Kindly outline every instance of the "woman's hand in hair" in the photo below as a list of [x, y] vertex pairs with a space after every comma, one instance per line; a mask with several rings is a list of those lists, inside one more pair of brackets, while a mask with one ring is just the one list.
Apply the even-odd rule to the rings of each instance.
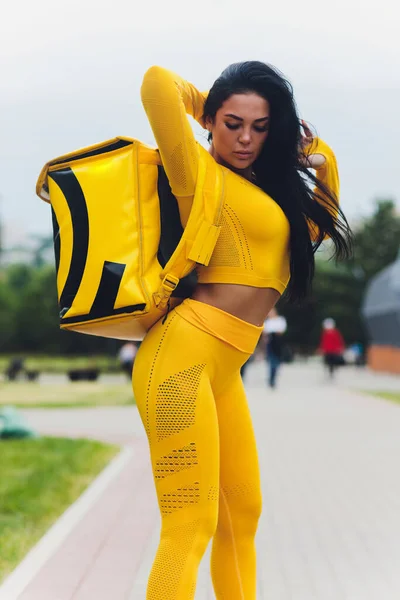
[[324, 155], [317, 153], [310, 153], [315, 139], [316, 139], [313, 134], [306, 122], [302, 119], [301, 123], [304, 133], [301, 137], [300, 147], [299, 152], [299, 160], [302, 165], [308, 168], [318, 169], [323, 166], [326, 161], [326, 159]]

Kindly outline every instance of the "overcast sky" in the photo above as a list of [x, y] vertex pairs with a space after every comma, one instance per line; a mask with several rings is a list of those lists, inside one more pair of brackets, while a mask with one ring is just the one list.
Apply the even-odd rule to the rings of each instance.
[[[111, 0], [69, 0], [65, 3], [44, 0], [14, 1], [0, 17], [0, 175], [0, 216], [6, 227], [6, 241], [10, 244], [19, 243], [31, 233], [49, 233], [51, 229], [49, 207], [35, 196], [36, 179], [43, 164], [58, 155], [120, 135], [135, 137], [151, 144], [154, 140], [141, 105], [139, 91], [143, 74], [154, 63], [176, 71], [201, 89], [207, 89], [229, 63], [245, 60], [261, 60], [277, 66], [293, 84], [300, 113], [335, 150], [340, 168], [342, 208], [352, 221], [371, 212], [374, 198], [381, 196], [394, 198], [400, 208], [399, 146], [400, 134], [400, 38], [395, 0], [370, 1], [338, 0], [329, 3], [312, 1], [210, 0], [192, 2], [177, 0]], [[195, 127], [199, 141], [204, 140], [200, 127]]]

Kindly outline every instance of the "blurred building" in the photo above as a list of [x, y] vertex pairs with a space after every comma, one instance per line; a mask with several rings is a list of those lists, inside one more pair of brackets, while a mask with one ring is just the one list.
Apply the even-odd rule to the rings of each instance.
[[375, 370], [400, 374], [400, 254], [397, 261], [376, 275], [369, 284], [364, 301], [362, 312], [370, 335], [371, 342], [368, 352], [368, 365]]

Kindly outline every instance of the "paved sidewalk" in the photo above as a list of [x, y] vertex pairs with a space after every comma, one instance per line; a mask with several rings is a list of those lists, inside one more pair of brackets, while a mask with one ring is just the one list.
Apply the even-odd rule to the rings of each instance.
[[[258, 553], [258, 600], [398, 600], [400, 596], [400, 406], [355, 392], [359, 389], [400, 389], [400, 378], [376, 375], [354, 369], [343, 369], [334, 383], [326, 380], [319, 365], [311, 364], [288, 366], [282, 369], [278, 390], [271, 391], [264, 386], [265, 366], [255, 362], [248, 370], [246, 383], [258, 441], [263, 484], [264, 508], [257, 539]], [[9, 600], [144, 600], [147, 579], [157, 543], [159, 521], [148, 460], [147, 445], [136, 409], [132, 406], [114, 409], [80, 410], [78, 420], [72, 411], [25, 411], [29, 421], [45, 433], [92, 436], [111, 441], [132, 444], [134, 451], [132, 459], [18, 598]], [[206, 555], [201, 565], [196, 600], [213, 600]]]

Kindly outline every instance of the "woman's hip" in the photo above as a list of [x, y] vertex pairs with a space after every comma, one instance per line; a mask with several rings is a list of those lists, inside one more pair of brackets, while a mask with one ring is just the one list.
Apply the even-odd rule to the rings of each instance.
[[217, 377], [227, 379], [240, 370], [254, 350], [262, 330], [214, 307], [192, 300], [187, 300], [172, 310], [165, 321], [160, 320], [149, 330], [136, 355], [133, 376], [134, 388], [140, 379], [150, 380], [156, 371], [161, 378], [203, 365], [202, 369], [207, 373], [211, 381]]

